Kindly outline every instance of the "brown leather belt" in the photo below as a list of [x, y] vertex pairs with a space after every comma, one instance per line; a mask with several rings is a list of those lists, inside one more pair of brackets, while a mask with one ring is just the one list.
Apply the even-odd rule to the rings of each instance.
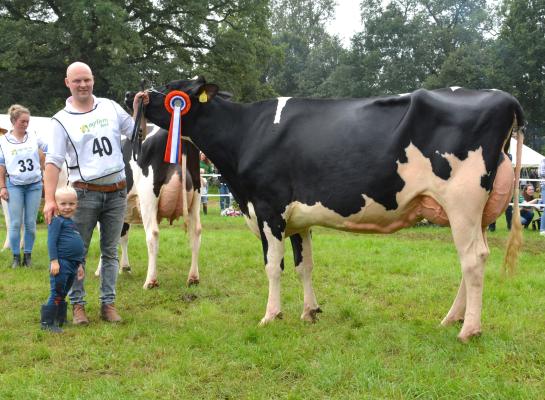
[[124, 189], [127, 185], [125, 180], [112, 184], [105, 185], [101, 185], [86, 183], [79, 181], [71, 183], [73, 187], [90, 191], [107, 192], [113, 192]]

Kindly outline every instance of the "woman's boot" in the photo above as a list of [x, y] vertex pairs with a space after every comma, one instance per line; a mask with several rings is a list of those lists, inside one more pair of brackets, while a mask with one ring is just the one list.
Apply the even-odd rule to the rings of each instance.
[[21, 259], [20, 254], [13, 254], [12, 268], [15, 268], [19, 267], [21, 263]]
[[58, 305], [41, 305], [41, 329], [50, 331], [54, 333], [61, 333], [64, 331], [55, 325], [55, 320], [57, 313]]
[[23, 266], [26, 267], [31, 267], [32, 265], [31, 257], [31, 253], [24, 253], [23, 258]]

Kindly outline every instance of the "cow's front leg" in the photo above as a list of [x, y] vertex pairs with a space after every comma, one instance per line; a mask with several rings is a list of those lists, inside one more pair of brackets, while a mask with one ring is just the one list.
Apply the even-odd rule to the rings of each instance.
[[192, 256], [190, 269], [187, 281], [187, 286], [198, 285], [200, 281], [199, 276], [198, 262], [201, 242], [201, 236], [202, 228], [200, 220], [200, 193], [195, 190], [191, 201], [191, 206], [189, 210], [189, 238]]
[[145, 233], [148, 253], [148, 265], [146, 281], [143, 286], [144, 289], [150, 289], [158, 286], [157, 275], [157, 259], [159, 244], [159, 230], [157, 218], [158, 202], [158, 198], [154, 195], [153, 191], [147, 190], [139, 190], [139, 196], [140, 206]]
[[267, 274], [269, 285], [269, 290], [267, 306], [265, 315], [261, 320], [260, 325], [264, 325], [272, 321], [277, 318], [282, 319], [281, 306], [281, 291], [280, 280], [283, 269], [284, 243], [283, 238], [279, 239], [273, 235], [273, 234], [266, 221], [260, 228], [265, 260], [265, 269]]
[[304, 307], [301, 319], [305, 321], [314, 322], [317, 320], [317, 314], [321, 312], [321, 310], [317, 302], [312, 283], [312, 273], [313, 267], [312, 248], [310, 229], [302, 233], [293, 235], [290, 238], [294, 255], [294, 262], [296, 267], [296, 271], [302, 283], [304, 292]]

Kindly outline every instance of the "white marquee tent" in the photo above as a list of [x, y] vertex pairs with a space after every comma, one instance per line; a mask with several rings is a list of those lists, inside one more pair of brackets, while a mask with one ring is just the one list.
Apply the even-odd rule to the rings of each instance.
[[[538, 167], [541, 161], [545, 156], [544, 156], [525, 145], [523, 145], [521, 161], [521, 166], [526, 168], [531, 167]], [[510, 150], [513, 157], [512, 160], [514, 166], [516, 162], [516, 157], [517, 141], [511, 137]]]

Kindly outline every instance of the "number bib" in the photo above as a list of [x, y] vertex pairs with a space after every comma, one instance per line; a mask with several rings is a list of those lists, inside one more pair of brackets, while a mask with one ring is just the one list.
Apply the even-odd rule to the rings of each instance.
[[124, 170], [124, 164], [121, 147], [121, 136], [116, 111], [113, 104], [107, 99], [100, 99], [93, 111], [86, 113], [72, 113], [62, 109], [52, 118], [59, 122], [63, 127], [74, 150], [74, 157], [67, 153], [67, 164], [69, 169], [78, 169], [82, 180], [89, 181], [104, 177]]
[[0, 138], [0, 146], [4, 155], [6, 169], [11, 183], [15, 185], [24, 185], [34, 183], [41, 180], [41, 172], [39, 155], [38, 150], [38, 141], [36, 135], [27, 132], [25, 140], [21, 143], [10, 141], [5, 135]]

